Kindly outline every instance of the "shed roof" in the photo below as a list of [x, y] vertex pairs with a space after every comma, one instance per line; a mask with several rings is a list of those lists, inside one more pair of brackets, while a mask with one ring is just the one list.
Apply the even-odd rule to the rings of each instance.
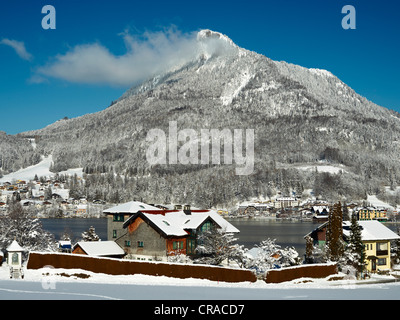
[[124, 255], [125, 253], [124, 251], [116, 242], [112, 241], [91, 241], [87, 242], [83, 241], [75, 244], [74, 249], [78, 246], [88, 255], [91, 256], [111, 256]]

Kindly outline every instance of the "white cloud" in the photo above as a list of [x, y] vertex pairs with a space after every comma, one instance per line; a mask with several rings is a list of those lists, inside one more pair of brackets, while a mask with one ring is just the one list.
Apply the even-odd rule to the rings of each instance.
[[9, 46], [15, 50], [19, 57], [25, 60], [30, 61], [33, 59], [33, 56], [26, 50], [24, 42], [19, 41], [15, 40], [11, 40], [6, 38], [3, 38], [0, 42], [0, 44], [3, 44]]
[[36, 74], [32, 76], [31, 82], [42, 82], [47, 78], [56, 78], [76, 83], [97, 84], [126, 87], [136, 84], [164, 71], [168, 71], [174, 68], [178, 68], [202, 55], [207, 58], [216, 55], [226, 54], [237, 48], [230, 39], [219, 33], [208, 30], [203, 30], [199, 32], [183, 33], [172, 27], [163, 31], [155, 32], [146, 32], [141, 35], [132, 36], [126, 31], [120, 34], [123, 38], [127, 51], [122, 55], [114, 55], [110, 50], [99, 43], [84, 44], [75, 46], [65, 54], [60, 54], [53, 58], [49, 63], [36, 69]]
[[126, 49], [126, 53], [122, 55], [114, 55], [109, 49], [98, 43], [85, 44], [76, 46], [66, 53], [58, 55], [47, 64], [38, 68], [35, 76], [56, 78], [76, 83], [99, 84], [103, 84], [115, 86], [130, 86], [140, 81], [146, 80], [153, 75], [163, 71], [171, 69], [173, 67], [182, 65], [195, 58], [198, 54], [196, 37], [197, 33], [182, 33], [174, 28], [171, 28], [164, 31], [156, 32], [146, 32], [140, 36], [133, 36], [126, 32], [121, 34], [125, 43]]

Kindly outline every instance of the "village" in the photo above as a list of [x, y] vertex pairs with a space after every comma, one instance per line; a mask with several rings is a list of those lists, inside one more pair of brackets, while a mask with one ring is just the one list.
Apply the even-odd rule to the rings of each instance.
[[[20, 201], [22, 206], [34, 212], [38, 218], [88, 218], [93, 217], [98, 218], [105, 217], [102, 210], [116, 205], [100, 199], [94, 199], [90, 201], [84, 196], [74, 197], [62, 181], [56, 177], [36, 177], [32, 181], [16, 180], [0, 182], [0, 215], [7, 211], [9, 202], [15, 200]], [[299, 198], [295, 196], [283, 196], [279, 193], [270, 199], [239, 203], [236, 208], [226, 209], [214, 208], [220, 215], [226, 218], [259, 218], [309, 221], [322, 222], [326, 221], [329, 213], [331, 202], [311, 196]], [[347, 214], [357, 214], [359, 220], [366, 220], [371, 219], [383, 222], [398, 220], [398, 213], [396, 209], [384, 204], [376, 205], [364, 201], [360, 202], [345, 203], [343, 208]], [[170, 204], [157, 204], [166, 208], [174, 207]], [[74, 176], [79, 181], [83, 179], [79, 176]]]
[[[24, 181], [26, 180], [19, 180], [0, 182], [0, 215], [5, 213], [9, 207], [9, 203], [14, 200], [20, 201], [21, 205], [25, 208], [34, 212], [37, 217], [42, 218], [76, 218], [101, 217], [103, 208], [105, 202], [101, 200], [95, 200], [90, 202], [84, 197], [74, 198], [70, 196], [70, 190], [65, 188], [64, 183], [56, 178], [42, 177], [38, 178], [37, 175], [34, 180]], [[77, 180], [81, 180], [81, 177], [76, 177]]]

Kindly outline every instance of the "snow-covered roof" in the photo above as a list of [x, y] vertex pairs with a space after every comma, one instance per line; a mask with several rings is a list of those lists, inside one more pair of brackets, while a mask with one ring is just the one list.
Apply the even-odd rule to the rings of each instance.
[[124, 255], [125, 253], [124, 251], [116, 242], [112, 241], [94, 241], [86, 242], [82, 241], [75, 244], [74, 248], [79, 245], [82, 250], [86, 252], [87, 255], [92, 256], [105, 256], [120, 255]]
[[162, 210], [154, 206], [149, 205], [145, 203], [137, 201], [132, 201], [104, 210], [104, 213], [130, 213], [132, 214], [142, 210], [158, 210], [162, 211]]
[[187, 233], [182, 227], [181, 216], [177, 213], [179, 212], [173, 212], [175, 213], [170, 213], [165, 215], [165, 216], [160, 214], [160, 215], [144, 213], [144, 215], [162, 231], [167, 235], [179, 236], [183, 236], [187, 235]]
[[26, 250], [20, 246], [16, 240], [13, 240], [13, 241], [10, 245], [6, 250], [9, 252], [13, 252], [24, 251]]
[[[368, 220], [364, 221], [358, 221], [358, 223], [362, 228], [362, 241], [374, 240], [372, 241], [379, 240], [393, 240], [400, 239], [400, 236], [385, 226], [381, 222], [374, 220]], [[351, 224], [349, 221], [343, 221], [343, 231], [344, 235], [349, 236], [350, 232], [349, 228]]]
[[[184, 236], [188, 234], [185, 230], [194, 229], [198, 228], [204, 221], [210, 218], [226, 232], [235, 233], [241, 232], [239, 230], [227, 221], [216, 212], [212, 210], [207, 210], [205, 211], [198, 211], [200, 212], [192, 211], [189, 215], [182, 211], [178, 211], [168, 212], [164, 214], [160, 214], [142, 213], [145, 217], [155, 225], [164, 233], [168, 236]], [[125, 223], [129, 223], [128, 221]]]
[[[366, 220], [364, 221], [357, 221], [360, 226], [362, 227], [362, 231], [361, 236], [363, 241], [391, 240], [400, 239], [400, 236], [385, 226], [380, 222], [376, 220]], [[344, 236], [349, 237], [350, 235], [350, 231], [351, 221], [343, 221], [343, 232]], [[325, 222], [312, 231], [305, 235], [304, 238], [310, 235], [314, 231], [318, 230], [322, 230], [329, 222]]]

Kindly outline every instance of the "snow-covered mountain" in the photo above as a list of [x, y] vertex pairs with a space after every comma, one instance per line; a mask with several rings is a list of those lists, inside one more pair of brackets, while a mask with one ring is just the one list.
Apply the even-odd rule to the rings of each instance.
[[[185, 201], [197, 204], [224, 204], [254, 196], [264, 195], [277, 190], [287, 193], [313, 187], [322, 196], [357, 198], [376, 193], [381, 184], [396, 185], [400, 180], [400, 168], [398, 160], [400, 136], [400, 117], [398, 113], [376, 105], [358, 94], [329, 71], [317, 69], [309, 69], [284, 62], [274, 61], [264, 56], [239, 47], [225, 35], [209, 30], [203, 30], [198, 33], [193, 59], [130, 89], [111, 106], [100, 112], [57, 122], [40, 130], [25, 133], [24, 136], [38, 136], [36, 147], [30, 154], [53, 155], [54, 171], [82, 167], [89, 173], [113, 171], [135, 179], [134, 186], [125, 186], [124, 200], [137, 196], [152, 202]], [[253, 175], [241, 176], [234, 175], [234, 165], [166, 165], [150, 166], [146, 159], [147, 142], [146, 136], [150, 129], [158, 128], [168, 132], [169, 121], [176, 121], [178, 129], [255, 129], [255, 162]], [[342, 173], [331, 174], [309, 170], [296, 170], [295, 167], [317, 165], [322, 163], [326, 165], [342, 166], [346, 168]]]

